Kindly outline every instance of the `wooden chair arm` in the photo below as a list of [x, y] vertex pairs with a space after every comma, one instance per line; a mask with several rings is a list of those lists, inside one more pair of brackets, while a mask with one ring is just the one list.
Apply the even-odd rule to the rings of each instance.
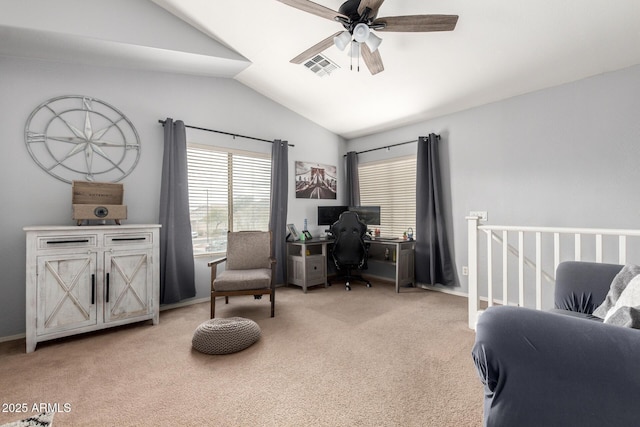
[[213, 285], [214, 281], [215, 281], [217, 273], [217, 266], [221, 263], [227, 260], [227, 256], [208, 262], [208, 266], [211, 267], [210, 276], [210, 284], [212, 292], [214, 290]]
[[227, 260], [227, 258], [226, 256], [209, 262], [208, 261], [208, 266], [211, 267]]

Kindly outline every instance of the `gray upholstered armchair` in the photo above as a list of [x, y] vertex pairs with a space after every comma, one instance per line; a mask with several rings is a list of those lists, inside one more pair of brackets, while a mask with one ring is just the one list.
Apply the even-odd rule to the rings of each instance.
[[[228, 305], [228, 296], [247, 295], [253, 295], [257, 300], [263, 295], [270, 295], [271, 309], [271, 317], [274, 317], [275, 299], [275, 269], [276, 261], [271, 255], [271, 232], [254, 231], [228, 232], [227, 256], [207, 263], [211, 270], [211, 318], [215, 318], [215, 300], [217, 296], [224, 296]], [[218, 273], [218, 265], [226, 260], [225, 270]]]
[[603, 323], [591, 313], [604, 301], [612, 282], [624, 266], [620, 265], [572, 261], [559, 264], [556, 275], [555, 310], [539, 311], [528, 308], [508, 306], [492, 306], [478, 318], [476, 339], [472, 354], [479, 375], [484, 387], [484, 427], [507, 427], [574, 426], [587, 427], [639, 425], [640, 413], [638, 398], [640, 391], [640, 370], [637, 365], [640, 352], [640, 330]]

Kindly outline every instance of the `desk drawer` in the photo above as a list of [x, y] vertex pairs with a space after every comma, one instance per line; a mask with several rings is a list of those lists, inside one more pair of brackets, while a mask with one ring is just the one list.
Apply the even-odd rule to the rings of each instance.
[[309, 256], [305, 259], [307, 260], [306, 267], [306, 277], [308, 282], [319, 281], [324, 282], [325, 274], [325, 265], [326, 261], [324, 256]]

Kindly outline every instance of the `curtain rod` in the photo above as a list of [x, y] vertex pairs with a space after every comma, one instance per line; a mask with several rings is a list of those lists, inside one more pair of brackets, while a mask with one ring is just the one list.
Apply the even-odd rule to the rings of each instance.
[[[390, 149], [390, 148], [403, 145], [418, 142], [419, 140], [417, 139], [413, 140], [394, 144], [386, 146], [370, 149], [358, 152], [356, 152], [356, 154], [360, 154], [379, 150], [386, 149]], [[440, 135], [437, 135], [437, 138], [440, 139]], [[343, 156], [346, 157], [346, 154]]]
[[[235, 138], [237, 137], [254, 140], [271, 143], [275, 141], [265, 139], [248, 136], [237, 134], [216, 130], [205, 128], [188, 125], [183, 125], [187, 128], [211, 132], [218, 133], [231, 136]], [[164, 126], [165, 124], [165, 120], [157, 120]], [[287, 143], [289, 147], [295, 147], [295, 145]]]

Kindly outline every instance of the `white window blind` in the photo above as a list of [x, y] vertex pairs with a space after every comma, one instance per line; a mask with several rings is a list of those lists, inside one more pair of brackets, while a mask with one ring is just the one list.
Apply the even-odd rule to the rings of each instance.
[[358, 168], [359, 174], [361, 205], [377, 205], [381, 207], [381, 221], [380, 230], [382, 236], [399, 237], [410, 227], [416, 230], [416, 157], [404, 157], [368, 163], [360, 164]]
[[259, 157], [235, 154], [232, 158], [233, 227], [232, 231], [255, 230], [268, 231], [270, 208], [270, 194], [271, 162], [268, 157]]
[[270, 203], [270, 186], [271, 162], [268, 155], [257, 153], [248, 153], [188, 143], [187, 152], [189, 188], [189, 204], [193, 238], [194, 254], [226, 252], [226, 235], [228, 231], [259, 230], [268, 230]]

